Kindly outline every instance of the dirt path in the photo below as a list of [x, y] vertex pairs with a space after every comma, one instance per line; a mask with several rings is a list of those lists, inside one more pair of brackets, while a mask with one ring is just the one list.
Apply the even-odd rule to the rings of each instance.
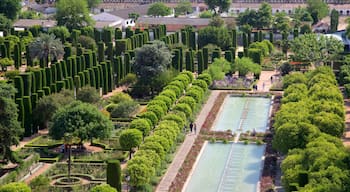
[[16, 151], [14, 150], [19, 150], [20, 148], [24, 148], [23, 147], [34, 139], [42, 135], [46, 135], [48, 134], [48, 130], [46, 129], [42, 130], [39, 130], [38, 133], [33, 135], [29, 137], [24, 137], [22, 141], [20, 141], [18, 145], [15, 145], [11, 146], [11, 150]]
[[28, 184], [35, 178], [42, 174], [52, 166], [54, 164], [44, 163], [39, 167], [41, 168], [39, 168], [33, 172], [32, 171], [28, 174], [30, 175], [25, 176], [28, 177], [23, 181], [27, 184]]

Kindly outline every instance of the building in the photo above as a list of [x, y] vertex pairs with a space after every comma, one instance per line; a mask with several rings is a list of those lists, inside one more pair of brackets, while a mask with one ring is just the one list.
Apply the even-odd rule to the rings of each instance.
[[27, 29], [33, 26], [37, 25], [42, 27], [44, 31], [45, 30], [49, 30], [48, 29], [56, 26], [57, 24], [58, 23], [54, 20], [49, 20], [31, 19], [18, 19], [13, 25], [13, 26], [15, 29], [16, 30], [22, 30]]

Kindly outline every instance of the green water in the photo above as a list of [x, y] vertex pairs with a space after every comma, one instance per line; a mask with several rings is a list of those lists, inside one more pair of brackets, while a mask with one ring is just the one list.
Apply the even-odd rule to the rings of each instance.
[[226, 192], [256, 192], [257, 186], [259, 180], [262, 167], [262, 157], [265, 149], [265, 145], [260, 146], [253, 144], [246, 145], [238, 143], [225, 144], [219, 143], [208, 143], [205, 147], [189, 180], [184, 191], [187, 192], [215, 192], [219, 191]]
[[223, 131], [230, 130], [233, 132], [241, 131], [242, 132], [251, 131], [254, 129], [258, 132], [265, 132], [267, 125], [270, 106], [270, 98], [258, 97], [233, 97], [227, 96], [221, 110], [212, 129], [215, 131]]

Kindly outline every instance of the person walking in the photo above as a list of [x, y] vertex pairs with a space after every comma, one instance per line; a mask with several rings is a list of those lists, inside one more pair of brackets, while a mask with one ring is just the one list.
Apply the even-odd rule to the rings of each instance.
[[193, 128], [194, 128], [194, 132], [196, 135], [197, 127], [195, 122]]

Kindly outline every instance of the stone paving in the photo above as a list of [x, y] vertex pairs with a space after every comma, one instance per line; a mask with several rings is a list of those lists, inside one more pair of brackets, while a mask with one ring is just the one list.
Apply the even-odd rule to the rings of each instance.
[[[189, 133], [186, 137], [183, 143], [178, 150], [175, 156], [166, 173], [157, 187], [156, 192], [165, 192], [169, 191], [169, 189], [179, 170], [194, 142], [197, 135], [193, 133]], [[199, 114], [195, 122], [197, 126], [197, 133], [200, 132], [201, 127], [205, 120], [217, 97], [221, 91], [219, 90], [212, 91], [209, 98]], [[262, 71], [258, 83], [258, 92], [268, 91], [272, 85], [271, 76], [275, 76], [278, 74], [274, 71]]]

